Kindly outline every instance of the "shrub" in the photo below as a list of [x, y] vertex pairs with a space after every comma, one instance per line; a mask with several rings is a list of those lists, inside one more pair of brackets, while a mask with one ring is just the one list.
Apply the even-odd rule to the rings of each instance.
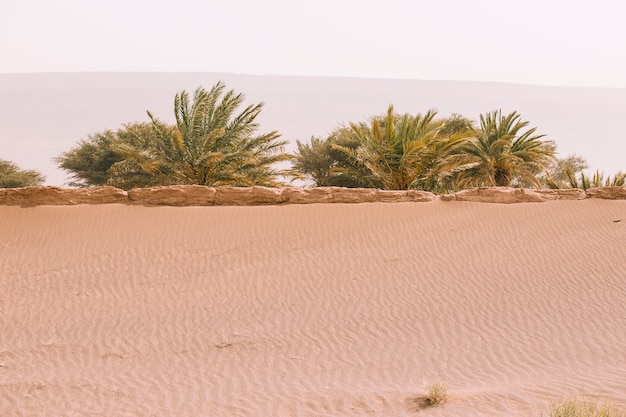
[[425, 405], [429, 406], [429, 407], [441, 405], [447, 401], [449, 397], [448, 396], [447, 387], [441, 382], [434, 383], [424, 384], [424, 397]]
[[15, 163], [6, 160], [0, 159], [0, 188], [14, 188], [41, 185], [45, 180], [45, 176], [34, 170], [21, 170]]
[[578, 400], [563, 400], [552, 404], [549, 412], [548, 417], [626, 417], [626, 415], [617, 410], [607, 406]]

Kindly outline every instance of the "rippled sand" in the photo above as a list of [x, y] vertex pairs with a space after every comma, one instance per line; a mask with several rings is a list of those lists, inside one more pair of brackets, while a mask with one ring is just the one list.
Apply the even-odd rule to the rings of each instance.
[[[587, 200], [508, 205], [452, 202], [252, 207], [141, 207], [118, 205], [59, 207], [0, 207], [0, 416], [408, 416], [540, 416], [551, 400], [567, 396], [595, 397], [626, 408], [626, 201]], [[423, 383], [444, 381], [451, 397], [443, 406], [419, 410]]]

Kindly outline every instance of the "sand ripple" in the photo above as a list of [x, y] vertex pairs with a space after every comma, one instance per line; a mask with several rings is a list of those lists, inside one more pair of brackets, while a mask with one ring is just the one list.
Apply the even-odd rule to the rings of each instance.
[[[572, 395], [598, 397], [626, 408], [626, 223], [612, 221], [626, 216], [626, 201], [588, 200], [509, 205], [452, 202], [254, 207], [137, 207], [120, 205], [28, 208], [0, 207], [0, 416], [360, 416], [461, 415], [538, 416], [551, 399]], [[425, 382], [444, 381], [451, 391], [451, 402], [441, 407], [419, 411], [415, 403]]]

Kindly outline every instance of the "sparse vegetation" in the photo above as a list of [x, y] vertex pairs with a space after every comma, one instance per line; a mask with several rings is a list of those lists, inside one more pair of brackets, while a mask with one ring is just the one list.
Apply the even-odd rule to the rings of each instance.
[[571, 181], [572, 177], [582, 174], [584, 170], [588, 168], [588, 163], [583, 157], [575, 154], [563, 158], [555, 157], [546, 169], [544, 175], [541, 179], [543, 185], [551, 189], [570, 188]]
[[[90, 134], [87, 139], [80, 140], [77, 146], [53, 159], [59, 166], [70, 174], [70, 180], [67, 185], [74, 187], [100, 186], [109, 184], [111, 177], [109, 170], [115, 164], [125, 160], [118, 149], [128, 147], [139, 147], [146, 142], [150, 142], [150, 138], [154, 135], [152, 123], [132, 123], [124, 125], [116, 131], [107, 130]], [[157, 179], [140, 170], [133, 177], [133, 185], [140, 186], [160, 185]]]
[[348, 156], [345, 151], [354, 152], [360, 145], [359, 140], [353, 136], [352, 131], [344, 126], [336, 129], [326, 138], [312, 137], [309, 143], [304, 143], [297, 141], [297, 151], [294, 159], [292, 176], [312, 181], [315, 186], [322, 187], [334, 186], [350, 188], [382, 188], [382, 184], [363, 163], [356, 161]]
[[425, 383], [423, 386], [423, 394], [408, 399], [407, 404], [410, 409], [415, 412], [418, 412], [424, 409], [441, 405], [447, 402], [449, 398], [447, 387], [443, 382], [436, 382], [434, 383]]
[[448, 392], [446, 385], [441, 382], [436, 382], [434, 383], [428, 383], [424, 385], [424, 399], [425, 405], [430, 407], [437, 406], [443, 404], [447, 401], [449, 397]]
[[618, 410], [605, 405], [577, 400], [563, 400], [553, 403], [547, 416], [548, 417], [625, 417], [626, 415]]
[[33, 170], [22, 170], [13, 162], [0, 159], [0, 188], [14, 188], [30, 186], [36, 186], [40, 185], [45, 181], [45, 177], [37, 171]]
[[624, 186], [626, 179], [626, 173], [619, 172], [613, 176], [604, 177], [604, 173], [597, 171], [591, 176], [586, 175], [581, 171], [577, 177], [575, 172], [568, 167], [565, 171], [567, 178], [567, 182], [557, 182], [548, 178], [547, 181], [548, 188], [554, 189], [575, 188], [586, 190], [591, 188], [615, 186]]

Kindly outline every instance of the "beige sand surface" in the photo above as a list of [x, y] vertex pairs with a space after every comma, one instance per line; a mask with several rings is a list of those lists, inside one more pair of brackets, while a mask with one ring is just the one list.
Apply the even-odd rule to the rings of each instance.
[[[585, 200], [507, 205], [453, 202], [252, 207], [141, 207], [118, 205], [59, 207], [0, 207], [0, 416], [414, 416], [540, 416], [552, 399], [568, 396], [599, 398], [626, 409], [626, 201]], [[424, 383], [442, 380], [448, 386], [452, 399], [443, 406], [421, 410], [415, 407]]]

